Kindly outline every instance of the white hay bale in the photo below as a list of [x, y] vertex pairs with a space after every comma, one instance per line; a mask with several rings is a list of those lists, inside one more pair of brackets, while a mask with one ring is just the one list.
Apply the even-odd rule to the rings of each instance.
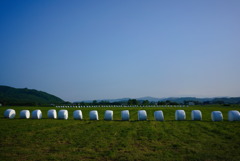
[[57, 113], [55, 109], [50, 109], [52, 110], [48, 110], [48, 118], [52, 119], [56, 119], [57, 117]]
[[82, 120], [83, 118], [82, 111], [80, 110], [75, 110], [73, 113], [73, 118], [76, 120]]
[[113, 111], [111, 110], [106, 110], [104, 116], [104, 120], [109, 120], [107, 121], [113, 120]]
[[139, 121], [143, 121], [147, 120], [147, 112], [144, 110], [139, 110], [138, 113], [138, 119]]
[[164, 116], [163, 111], [159, 110], [160, 111], [155, 111], [154, 113], [154, 117], [156, 121], [164, 121]]
[[231, 121], [240, 121], [240, 112], [236, 110], [232, 110], [228, 112], [228, 120]]
[[192, 120], [197, 121], [201, 121], [202, 119], [202, 114], [200, 110], [192, 110], [191, 115]]
[[91, 110], [89, 114], [90, 120], [98, 120], [98, 111], [94, 110], [92, 112]]
[[67, 120], [68, 118], [68, 110], [60, 110], [58, 113], [58, 119], [62, 119]]
[[41, 119], [42, 118], [42, 114], [41, 110], [35, 110], [33, 111], [32, 112], [32, 119]]
[[175, 113], [175, 118], [177, 121], [181, 121], [186, 119], [186, 115], [184, 110], [176, 110]]
[[20, 113], [20, 118], [23, 119], [29, 119], [30, 117], [30, 111], [28, 110], [22, 110]]
[[129, 110], [125, 110], [121, 111], [121, 117], [123, 121], [129, 121], [130, 119], [130, 117]]
[[13, 119], [15, 117], [16, 113], [14, 109], [7, 109], [6, 111], [5, 109], [4, 116], [6, 118]]
[[211, 113], [211, 117], [212, 121], [223, 121], [223, 116], [221, 112], [222, 111], [214, 111]]

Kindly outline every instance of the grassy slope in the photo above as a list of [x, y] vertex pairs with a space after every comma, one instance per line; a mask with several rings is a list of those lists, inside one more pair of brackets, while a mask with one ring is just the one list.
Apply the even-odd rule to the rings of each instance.
[[[25, 120], [19, 119], [19, 111], [23, 109], [28, 109], [32, 111], [36, 107], [17, 107], [13, 108], [17, 111], [17, 118], [13, 120], [4, 119], [2, 114], [0, 118], [0, 160], [95, 160], [240, 160], [240, 122], [231, 122], [227, 121], [227, 111], [235, 109], [240, 110], [240, 107], [204, 107], [197, 106], [181, 108], [186, 111], [187, 117], [187, 121], [174, 121], [174, 113], [177, 108], [146, 108], [149, 121], [137, 121], [137, 111], [141, 108], [129, 108], [131, 116], [131, 121], [120, 121], [120, 111], [127, 108], [107, 108], [114, 111], [114, 121], [103, 121], [103, 117], [105, 108], [98, 108], [100, 121], [89, 121], [87, 113], [94, 108], [88, 108], [82, 109], [84, 118], [82, 121], [73, 120], [72, 113], [75, 109], [69, 109], [69, 120], [53, 120], [47, 119], [47, 111], [49, 108], [44, 107], [40, 108], [42, 110], [44, 119], [40, 120]], [[210, 113], [215, 110], [222, 110], [225, 120], [222, 122], [212, 122], [210, 119]], [[200, 109], [203, 114], [203, 121], [190, 121], [190, 114], [192, 109]], [[162, 122], [154, 121], [153, 112], [158, 109], [163, 110], [166, 121]], [[3, 113], [7, 107], [0, 107], [0, 113]]]

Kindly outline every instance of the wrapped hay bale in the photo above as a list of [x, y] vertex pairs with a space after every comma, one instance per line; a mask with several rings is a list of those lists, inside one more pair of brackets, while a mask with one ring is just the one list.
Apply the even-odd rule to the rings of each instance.
[[4, 116], [6, 118], [13, 119], [15, 117], [16, 113], [14, 109], [7, 109], [6, 111], [5, 109]]
[[236, 110], [232, 110], [228, 112], [228, 120], [231, 121], [240, 121], [240, 112]]
[[66, 110], [60, 110], [58, 113], [58, 119], [62, 119], [67, 120], [68, 118], [68, 111]]
[[20, 113], [20, 118], [23, 119], [29, 119], [30, 117], [30, 111], [28, 110], [22, 110]]
[[197, 121], [201, 121], [202, 119], [202, 114], [200, 110], [194, 110], [191, 112], [191, 116], [192, 120]]
[[42, 118], [42, 114], [41, 110], [35, 110], [33, 111], [32, 112], [32, 119], [41, 119]]
[[91, 110], [89, 114], [90, 120], [98, 120], [98, 111], [94, 110], [92, 112]]
[[80, 110], [75, 110], [73, 113], [73, 118], [76, 120], [82, 120], [83, 118], [82, 111]]
[[56, 119], [57, 117], [57, 113], [55, 109], [50, 109], [52, 110], [48, 110], [48, 118], [52, 119]]
[[121, 117], [123, 121], [129, 121], [130, 119], [130, 117], [129, 110], [125, 110], [121, 111]]
[[181, 121], [186, 119], [186, 115], [184, 110], [176, 110], [175, 113], [175, 118], [177, 121]]
[[211, 113], [211, 117], [212, 121], [223, 121], [223, 116], [221, 112], [222, 111], [214, 111]]
[[154, 113], [154, 117], [156, 121], [164, 121], [164, 116], [163, 111], [159, 110], [160, 111], [155, 111]]
[[104, 120], [108, 120], [109, 121], [113, 120], [113, 111], [111, 110], [106, 110], [104, 116]]
[[144, 110], [139, 110], [138, 113], [138, 119], [139, 121], [143, 121], [147, 120], [147, 112]]

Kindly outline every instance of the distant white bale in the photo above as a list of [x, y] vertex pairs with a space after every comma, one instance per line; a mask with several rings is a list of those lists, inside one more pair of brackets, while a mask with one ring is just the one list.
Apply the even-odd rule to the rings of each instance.
[[147, 120], [147, 112], [144, 110], [139, 110], [138, 113], [138, 120], [141, 121]]
[[125, 110], [121, 111], [121, 117], [123, 121], [129, 121], [130, 119], [130, 117], [129, 110]]
[[107, 121], [113, 120], [113, 111], [111, 110], [106, 110], [104, 116], [104, 120], [109, 120]]
[[23, 119], [29, 119], [30, 117], [30, 111], [28, 110], [22, 110], [20, 113], [20, 118]]
[[200, 110], [194, 110], [191, 112], [191, 116], [192, 120], [199, 121], [203, 120], [202, 119], [202, 114]]
[[67, 120], [68, 118], [68, 110], [60, 110], [58, 113], [58, 119], [62, 119]]
[[50, 109], [52, 110], [48, 110], [48, 118], [52, 119], [56, 119], [57, 117], [57, 113], [55, 109]]
[[94, 110], [92, 112], [91, 110], [89, 114], [90, 120], [98, 120], [98, 111]]
[[156, 121], [164, 121], [164, 116], [163, 111], [159, 110], [160, 111], [155, 111], [154, 113], [154, 117]]
[[5, 109], [4, 116], [6, 118], [13, 119], [15, 117], [16, 113], [14, 109], [7, 109], [6, 111]]
[[186, 119], [186, 115], [184, 110], [176, 110], [175, 113], [175, 118], [177, 121], [181, 121]]
[[236, 110], [231, 110], [233, 111], [229, 111], [228, 114], [228, 120], [231, 121], [240, 121], [240, 112]]
[[42, 114], [41, 110], [36, 110], [32, 111], [32, 118], [35, 119], [41, 119], [42, 118]]
[[82, 120], [83, 118], [82, 111], [80, 110], [75, 110], [73, 113], [73, 118], [77, 120]]
[[222, 111], [214, 111], [211, 113], [211, 117], [212, 121], [223, 121], [223, 116], [221, 112]]

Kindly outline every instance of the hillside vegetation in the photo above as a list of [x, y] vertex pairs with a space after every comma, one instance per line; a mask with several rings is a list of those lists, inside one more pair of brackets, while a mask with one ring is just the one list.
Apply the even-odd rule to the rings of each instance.
[[31, 89], [23, 88], [16, 88], [5, 86], [0, 86], [0, 103], [4, 105], [27, 105], [31, 106], [42, 105], [46, 105], [63, 103], [65, 102], [61, 99], [53, 95], [49, 94], [45, 92], [35, 90]]

